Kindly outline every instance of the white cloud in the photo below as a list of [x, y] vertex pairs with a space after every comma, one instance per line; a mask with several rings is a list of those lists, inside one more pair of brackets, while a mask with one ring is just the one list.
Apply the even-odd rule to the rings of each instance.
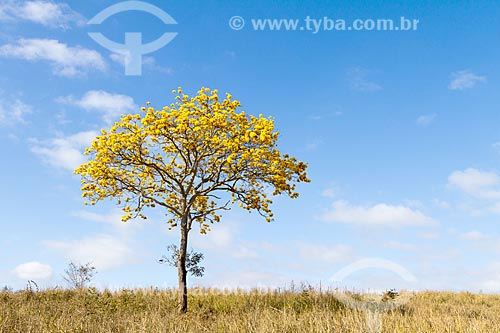
[[233, 258], [240, 259], [252, 259], [260, 256], [254, 248], [261, 248], [261, 247], [237, 238], [241, 224], [237, 223], [237, 221], [227, 221], [222, 224], [215, 224], [211, 227], [211, 231], [204, 235], [199, 233], [197, 227], [193, 228], [193, 232], [191, 235], [191, 245], [193, 245], [195, 249], [201, 249], [207, 251], [213, 251], [219, 253], [226, 253]]
[[497, 150], [500, 150], [500, 142], [494, 142], [492, 145], [493, 148]]
[[25, 123], [25, 115], [32, 112], [32, 108], [28, 105], [19, 100], [15, 100], [14, 102], [7, 102], [3, 100], [0, 100], [0, 126], [7, 126]]
[[85, 19], [82, 15], [72, 10], [66, 3], [57, 3], [50, 1], [41, 0], [25, 1], [23, 2], [11, 0], [6, 0], [0, 7], [0, 21], [13, 21], [17, 19], [25, 20], [40, 24], [48, 27], [65, 29], [70, 27], [71, 24], [76, 24], [81, 26], [85, 24]]
[[481, 274], [482, 281], [475, 281], [475, 288], [479, 289], [485, 292], [492, 293], [497, 293], [500, 289], [500, 262], [492, 262], [487, 266]]
[[121, 218], [123, 213], [120, 209], [114, 209], [113, 211], [107, 214], [100, 214], [92, 212], [86, 211], [80, 210], [82, 211], [73, 212], [72, 215], [78, 218], [85, 220], [97, 222], [106, 224], [112, 227], [116, 230], [122, 232], [135, 232], [144, 225], [139, 222], [141, 221], [131, 220], [127, 222], [122, 222]]
[[[223, 250], [227, 249], [232, 245], [234, 237], [235, 230], [234, 229], [235, 225], [233, 222], [232, 226], [227, 224], [218, 224], [211, 227], [212, 230], [207, 233], [208, 234], [203, 235], [196, 231], [192, 236], [192, 244], [197, 247], [207, 250]], [[193, 229], [197, 231], [196, 227]]]
[[352, 251], [350, 247], [343, 245], [330, 246], [326, 246], [306, 244], [299, 245], [299, 251], [300, 255], [303, 259], [312, 260], [316, 260], [325, 262], [329, 263], [333, 263], [341, 261], [348, 259], [352, 257]]
[[436, 114], [431, 114], [427, 115], [422, 115], [417, 118], [417, 124], [423, 126], [429, 125], [430, 124], [434, 121], [437, 116]]
[[245, 246], [241, 245], [240, 245], [233, 251], [231, 251], [232, 255], [232, 257], [239, 259], [244, 259], [249, 258], [253, 259], [258, 257], [258, 253]]
[[424, 233], [420, 233], [419, 236], [425, 239], [429, 239], [430, 240], [432, 239], [436, 239], [440, 237], [440, 234], [437, 232], [422, 232]]
[[329, 198], [333, 198], [334, 197], [338, 194], [338, 190], [336, 188], [330, 187], [331, 188], [327, 188], [321, 191], [321, 196]]
[[488, 235], [482, 233], [478, 231], [469, 231], [471, 232], [466, 232], [459, 235], [460, 238], [463, 239], [473, 241], [480, 241], [485, 240], [489, 238]]
[[495, 172], [486, 172], [473, 168], [469, 168], [463, 171], [453, 171], [448, 178], [448, 185], [464, 192], [477, 198], [488, 199], [500, 199], [500, 178]]
[[60, 97], [56, 99], [57, 102], [76, 106], [88, 111], [97, 111], [101, 113], [104, 121], [110, 123], [116, 120], [122, 114], [130, 113], [139, 108], [134, 102], [133, 98], [126, 95], [110, 93], [102, 90], [92, 90], [85, 93], [80, 99], [76, 99], [72, 96]]
[[29, 262], [19, 265], [13, 269], [13, 273], [18, 277], [22, 279], [34, 280], [39, 279], [49, 279], [52, 275], [52, 270], [51, 266], [39, 263], [40, 262]]
[[348, 72], [348, 77], [352, 91], [353, 90], [365, 92], [373, 92], [377, 91], [382, 90], [382, 86], [372, 81], [367, 78], [371, 72], [367, 70], [360, 67], [355, 67]]
[[408, 207], [399, 205], [395, 206], [382, 203], [367, 207], [350, 205], [347, 201], [341, 200], [333, 202], [332, 209], [320, 216], [320, 220], [330, 222], [367, 225], [376, 226], [388, 226], [392, 227], [403, 226], [430, 226], [438, 224], [435, 220], [419, 211]]
[[0, 21], [4, 21], [8, 19], [10, 15], [8, 13], [9, 10], [8, 5], [7, 3], [4, 3], [0, 4]]
[[500, 214], [500, 176], [494, 172], [483, 171], [473, 168], [469, 168], [463, 171], [453, 171], [448, 178], [448, 186], [459, 190], [477, 200], [475, 201], [461, 203], [458, 207], [470, 214], [474, 216], [480, 216], [486, 213]]
[[[72, 213], [73, 216], [87, 220], [97, 222], [104, 223], [112, 225], [119, 225], [118, 221], [121, 221], [121, 215], [122, 215], [119, 210], [115, 211], [115, 212], [107, 214], [99, 214], [87, 211], [79, 211]], [[119, 222], [121, 223], [119, 224], [127, 224], [125, 223]]]
[[126, 66], [130, 61], [130, 53], [128, 52], [124, 53], [113, 53], [110, 55], [110, 59], [119, 64], [122, 66]]
[[99, 270], [106, 270], [118, 267], [130, 262], [133, 257], [133, 252], [128, 243], [123, 239], [105, 234], [95, 236], [79, 240], [66, 241], [45, 241], [44, 243], [47, 247], [58, 251], [69, 260], [74, 262], [85, 263], [90, 262]]
[[437, 199], [436, 197], [434, 200], [433, 198], [433, 203], [438, 207], [446, 209], [449, 209], [451, 206], [449, 202]]
[[[488, 211], [496, 214], [500, 214], [500, 202], [495, 202], [487, 207]], [[482, 214], [477, 214], [477, 216], [481, 215]], [[480, 213], [482, 213], [481, 211]]]
[[474, 87], [478, 83], [486, 82], [487, 78], [484, 76], [480, 76], [467, 70], [461, 70], [451, 74], [451, 81], [448, 86], [449, 89], [454, 90], [462, 90]]
[[398, 241], [390, 241], [383, 244], [383, 247], [396, 250], [403, 250], [407, 251], [414, 250], [418, 247], [415, 244], [402, 242]]
[[107, 68], [104, 60], [98, 52], [80, 47], [71, 47], [54, 39], [19, 39], [16, 44], [6, 44], [0, 47], [0, 56], [16, 58], [32, 61], [48, 61], [52, 66], [54, 74], [62, 76], [71, 77], [85, 74], [89, 70], [96, 70], [103, 71]]
[[406, 199], [402, 201], [404, 202], [404, 204], [409, 208], [424, 209], [425, 207], [425, 206], [421, 201], [413, 199]]
[[54, 138], [46, 141], [40, 141], [35, 139], [31, 140], [33, 145], [31, 151], [42, 158], [43, 161], [55, 167], [60, 168], [67, 169], [72, 171], [87, 160], [83, 154], [84, 149], [89, 146], [98, 133], [90, 130], [85, 132], [81, 132], [67, 137]]

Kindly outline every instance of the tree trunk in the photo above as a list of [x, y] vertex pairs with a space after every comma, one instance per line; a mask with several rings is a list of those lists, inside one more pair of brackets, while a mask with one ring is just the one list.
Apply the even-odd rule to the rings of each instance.
[[178, 263], [177, 262], [178, 270], [178, 282], [179, 304], [179, 314], [187, 313], [187, 273], [186, 269], [187, 247], [188, 235], [189, 229], [188, 222], [188, 218], [187, 214], [182, 218], [181, 227], [181, 238], [179, 250]]

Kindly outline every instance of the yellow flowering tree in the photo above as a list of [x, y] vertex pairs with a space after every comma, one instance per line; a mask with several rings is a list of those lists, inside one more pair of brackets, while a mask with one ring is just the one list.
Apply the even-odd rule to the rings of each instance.
[[165, 210], [170, 229], [180, 226], [180, 245], [177, 265], [180, 303], [179, 312], [187, 312], [186, 255], [189, 232], [196, 226], [203, 235], [210, 230], [210, 224], [221, 220], [220, 213], [236, 203], [247, 211], [256, 211], [269, 222], [273, 219], [270, 195], [285, 194], [292, 198], [298, 197], [296, 182], [309, 182], [306, 173], [307, 165], [286, 154], [282, 154], [277, 148], [278, 133], [274, 129], [274, 121], [261, 115], [257, 117], [236, 111], [242, 105], [229, 94], [223, 99], [219, 98], [218, 91], [202, 87], [194, 97], [186, 96], [180, 88], [174, 91], [175, 102], [161, 109], [155, 109], [148, 102], [140, 114], [125, 115], [108, 130], [102, 130], [85, 153], [90, 156], [90, 160], [74, 171], [82, 177], [82, 196], [93, 206], [97, 201], [109, 198], [114, 199], [122, 206], [124, 222], [137, 217], [146, 219], [145, 209], [159, 207]]

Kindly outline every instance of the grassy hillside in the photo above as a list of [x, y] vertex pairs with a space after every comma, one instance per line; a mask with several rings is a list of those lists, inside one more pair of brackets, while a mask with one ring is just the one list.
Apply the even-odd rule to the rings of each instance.
[[[179, 316], [176, 311], [176, 292], [171, 290], [142, 289], [100, 292], [92, 288], [74, 291], [70, 290], [21, 291], [15, 292], [6, 291], [0, 292], [0, 333], [24, 332], [35, 332], [199, 332], [370, 332], [365, 311], [353, 309], [344, 305], [333, 292], [318, 292], [308, 289], [297, 291], [247, 291], [222, 292], [210, 289], [192, 289], [189, 299], [189, 313]], [[382, 332], [482, 332], [486, 333], [500, 332], [500, 295], [440, 292], [421, 292], [412, 296], [405, 304], [382, 314]], [[350, 294], [348, 298], [363, 301], [369, 296]], [[396, 301], [405, 294], [396, 297]]]

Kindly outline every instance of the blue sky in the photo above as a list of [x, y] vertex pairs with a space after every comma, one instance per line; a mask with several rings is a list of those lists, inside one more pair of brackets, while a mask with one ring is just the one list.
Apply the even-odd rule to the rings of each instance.
[[[268, 224], [256, 215], [234, 209], [207, 235], [191, 234], [191, 248], [205, 254], [206, 277], [189, 280], [191, 285], [227, 287], [272, 287], [290, 285], [291, 281], [363, 289], [402, 288], [499, 292], [500, 288], [500, 115], [498, 108], [500, 36], [499, 4], [416, 1], [397, 4], [387, 1], [150, 1], [174, 18], [177, 25], [166, 25], [149, 13], [134, 11], [119, 13], [99, 25], [87, 25], [88, 20], [117, 1], [89, 1], [6, 0], [0, 6], [0, 105], [1, 193], [0, 284], [22, 289], [30, 278], [46, 288], [65, 284], [61, 276], [70, 261], [93, 262], [99, 272], [93, 282], [100, 288], [176, 286], [176, 270], [157, 263], [167, 245], [178, 241], [178, 230], [169, 231], [160, 210], [147, 221], [120, 222], [120, 211], [109, 201], [93, 207], [84, 206], [74, 168], [86, 160], [81, 153], [101, 128], [106, 128], [123, 113], [136, 112], [148, 101], [159, 108], [172, 102], [171, 90], [179, 86], [192, 95], [203, 85], [229, 93], [242, 102], [245, 112], [275, 117], [282, 150], [308, 163], [311, 183], [300, 186], [300, 199], [275, 198], [276, 221]], [[252, 24], [255, 19], [297, 19], [302, 25], [304, 18], [345, 20], [350, 25], [355, 19], [419, 19], [418, 29], [410, 31], [270, 31], [257, 31]], [[165, 32], [179, 33], [168, 45], [143, 57], [142, 76], [125, 76], [126, 58], [103, 47], [90, 38], [88, 32], [102, 32], [107, 38], [122, 43], [126, 32], [141, 32], [144, 43], [155, 40]], [[236, 15], [246, 20], [242, 30], [232, 30], [227, 22]], [[330, 279], [347, 266], [351, 273], [340, 281]], [[410, 282], [392, 269], [396, 266], [416, 277]], [[360, 260], [380, 259], [373, 267], [359, 266]]]

